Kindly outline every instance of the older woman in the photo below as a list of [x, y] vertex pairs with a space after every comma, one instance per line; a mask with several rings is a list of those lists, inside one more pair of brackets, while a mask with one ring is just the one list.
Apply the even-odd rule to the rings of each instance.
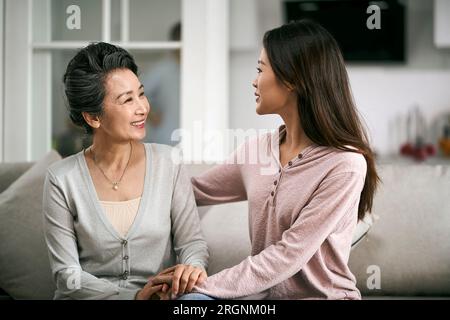
[[164, 145], [140, 143], [146, 133], [145, 124], [150, 108], [144, 89], [137, 76], [137, 67], [132, 56], [125, 50], [106, 43], [96, 43], [88, 46], [79, 51], [69, 63], [64, 78], [65, 91], [72, 121], [94, 136], [90, 147], [51, 166], [47, 173], [44, 195], [44, 217], [46, 237], [53, 276], [57, 287], [54, 299], [152, 299], [164, 294], [168, 287], [163, 284], [153, 284], [151, 278], [163, 269], [177, 288], [177, 293], [184, 293], [205, 279], [208, 254], [206, 243], [201, 234], [199, 219], [190, 182], [182, 166], [172, 161], [172, 149]]

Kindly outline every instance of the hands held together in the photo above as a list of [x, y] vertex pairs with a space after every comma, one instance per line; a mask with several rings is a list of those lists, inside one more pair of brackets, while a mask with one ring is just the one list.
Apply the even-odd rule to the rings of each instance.
[[162, 271], [157, 275], [150, 278], [147, 284], [136, 294], [136, 300], [169, 300], [179, 295], [191, 292], [194, 286], [203, 282], [207, 277], [206, 271], [202, 268], [189, 265], [178, 264]]

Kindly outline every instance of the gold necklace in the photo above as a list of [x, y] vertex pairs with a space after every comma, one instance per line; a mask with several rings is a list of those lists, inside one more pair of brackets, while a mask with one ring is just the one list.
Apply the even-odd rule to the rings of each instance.
[[132, 154], [132, 144], [130, 140], [130, 155], [128, 161], [124, 170], [119, 180], [115, 182], [108, 178], [108, 177], [98, 164], [97, 165], [95, 154], [92, 150], [92, 146], [90, 150], [94, 161], [95, 166], [101, 171], [104, 176], [112, 185], [112, 189], [116, 191], [118, 190], [119, 186], [127, 168], [131, 158]]

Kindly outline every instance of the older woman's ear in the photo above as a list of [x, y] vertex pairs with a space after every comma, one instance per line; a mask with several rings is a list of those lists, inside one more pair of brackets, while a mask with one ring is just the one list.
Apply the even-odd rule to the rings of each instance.
[[96, 129], [100, 127], [100, 120], [98, 115], [93, 115], [87, 112], [82, 112], [82, 115], [87, 124], [93, 128]]

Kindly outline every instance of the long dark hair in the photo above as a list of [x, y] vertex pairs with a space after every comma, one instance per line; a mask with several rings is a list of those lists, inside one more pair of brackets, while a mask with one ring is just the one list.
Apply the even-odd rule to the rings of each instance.
[[[362, 219], [367, 211], [371, 213], [375, 191], [380, 180], [376, 171], [374, 155], [370, 147], [367, 134], [360, 120], [351, 92], [347, 73], [342, 55], [337, 43], [330, 33], [318, 24], [309, 20], [300, 20], [282, 26], [266, 32], [262, 41], [272, 68], [278, 80], [296, 90], [298, 101], [298, 109], [301, 125], [308, 138], [318, 145], [334, 147], [340, 150], [360, 153], [364, 156], [367, 163], [367, 170], [364, 187], [361, 194], [358, 210], [358, 219]], [[352, 145], [355, 149], [347, 148]]]

